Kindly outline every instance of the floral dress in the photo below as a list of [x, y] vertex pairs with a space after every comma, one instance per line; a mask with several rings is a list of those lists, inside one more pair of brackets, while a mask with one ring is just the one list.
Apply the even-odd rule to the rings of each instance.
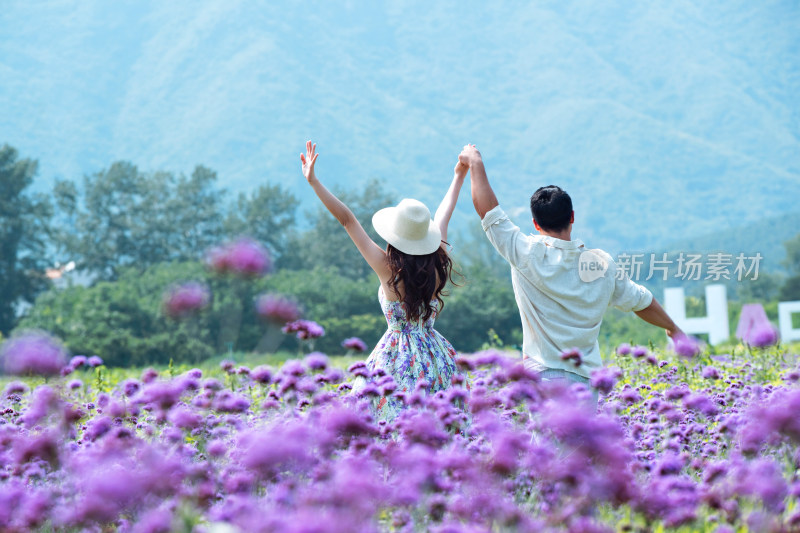
[[[394, 378], [398, 392], [412, 393], [419, 380], [426, 380], [429, 386], [428, 392], [432, 393], [449, 388], [454, 375], [461, 372], [455, 363], [456, 352], [452, 345], [439, 333], [433, 328], [438, 309], [438, 301], [432, 302], [434, 309], [433, 315], [426, 321], [410, 322], [407, 318], [403, 301], [387, 301], [381, 287], [378, 294], [380, 303], [388, 324], [388, 328], [366, 361], [367, 368], [371, 371], [382, 369]], [[379, 397], [375, 402], [376, 416], [383, 419], [394, 419], [405, 406], [404, 401], [395, 395]]]

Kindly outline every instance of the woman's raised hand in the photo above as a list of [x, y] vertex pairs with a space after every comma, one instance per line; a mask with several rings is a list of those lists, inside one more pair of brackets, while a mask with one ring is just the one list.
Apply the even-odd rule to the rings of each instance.
[[469, 170], [469, 165], [464, 163], [459, 160], [456, 164], [454, 170], [454, 176], [461, 179], [465, 178]]
[[315, 178], [314, 165], [319, 154], [316, 153], [316, 144], [314, 144], [309, 140], [306, 144], [306, 153], [300, 155], [302, 166], [302, 172], [306, 179], [310, 182]]

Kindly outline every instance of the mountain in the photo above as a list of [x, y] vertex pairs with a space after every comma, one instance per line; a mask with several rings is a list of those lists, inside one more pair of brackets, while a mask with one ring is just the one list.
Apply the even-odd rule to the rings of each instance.
[[720, 252], [736, 256], [742, 252], [747, 257], [753, 257], [759, 252], [763, 257], [759, 267], [769, 272], [786, 274], [786, 268], [783, 262], [786, 258], [785, 242], [800, 234], [800, 213], [793, 213], [766, 218], [748, 225], [730, 228], [720, 228], [717, 232], [692, 238], [676, 240], [664, 246], [664, 250], [674, 257], [681, 252], [702, 252], [711, 253]]
[[[333, 186], [354, 187], [376, 177], [399, 196], [416, 196], [432, 206], [446, 189], [459, 148], [469, 141], [479, 146], [502, 205], [520, 225], [530, 226], [527, 199], [537, 186], [556, 182], [573, 195], [576, 211], [575, 235], [592, 245], [614, 251], [659, 246], [780, 215], [800, 213], [800, 58], [800, 4], [788, 1], [656, 1], [435, 2], [293, 2], [197, 1], [9, 0], [0, 9], [0, 139], [40, 162], [40, 187], [47, 188], [57, 177], [77, 179], [123, 158], [145, 169], [189, 172], [198, 163], [218, 170], [222, 185], [239, 192], [265, 181], [286, 183], [310, 207], [316, 206], [299, 172], [298, 155], [307, 137], [319, 142], [318, 175]], [[466, 194], [457, 221], [477, 224]]]

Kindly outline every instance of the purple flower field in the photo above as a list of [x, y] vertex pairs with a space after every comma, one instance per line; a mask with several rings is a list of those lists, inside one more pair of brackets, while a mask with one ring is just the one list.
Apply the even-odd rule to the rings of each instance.
[[[411, 532], [556, 531], [795, 531], [800, 529], [800, 482], [796, 474], [800, 459], [800, 372], [797, 357], [780, 346], [749, 350], [740, 346], [727, 355], [679, 355], [626, 345], [608, 355], [610, 366], [595, 373], [591, 384], [602, 394], [597, 415], [584, 406], [592, 391], [584, 387], [543, 383], [504, 354], [492, 351], [462, 356], [458, 362], [471, 376], [448, 391], [428, 396], [424, 381], [414, 391], [400, 391], [382, 371], [371, 376], [361, 362], [345, 370], [320, 353], [287, 362], [279, 368], [260, 366], [250, 369], [228, 361], [212, 372], [185, 368], [137, 371], [107, 370], [98, 359], [76, 357], [69, 361], [53, 339], [6, 342], [3, 358], [22, 377], [5, 377], [0, 404], [0, 530], [5, 531]], [[393, 421], [373, 419], [371, 406], [376, 397], [401, 394], [409, 408]], [[366, 376], [374, 383], [352, 394], [350, 384], [355, 376]]]

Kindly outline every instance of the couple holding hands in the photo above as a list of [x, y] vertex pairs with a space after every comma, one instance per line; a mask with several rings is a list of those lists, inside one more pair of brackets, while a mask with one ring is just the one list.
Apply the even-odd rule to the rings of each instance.
[[[315, 176], [316, 145], [307, 141], [305, 154], [301, 154], [302, 171], [309, 184], [325, 206], [342, 225], [380, 281], [378, 297], [389, 327], [366, 361], [369, 371], [382, 369], [396, 380], [398, 391], [414, 391], [418, 381], [426, 380], [430, 394], [449, 388], [454, 376], [460, 372], [455, 363], [456, 350], [432, 325], [443, 305], [442, 292], [452, 274], [452, 262], [446, 249], [447, 228], [465, 178], [470, 172], [472, 200], [486, 235], [497, 251], [511, 266], [512, 283], [521, 318], [523, 335], [522, 361], [527, 369], [539, 372], [542, 379], [588, 384], [591, 372], [603, 365], [597, 340], [604, 313], [611, 305], [623, 311], [633, 311], [643, 320], [664, 329], [671, 338], [682, 333], [647, 289], [629, 279], [624, 273], [617, 274], [617, 266], [608, 254], [600, 250], [588, 250], [581, 241], [571, 238], [574, 213], [569, 195], [558, 186], [539, 187], [530, 198], [533, 225], [539, 234], [525, 235], [501, 209], [489, 182], [481, 155], [474, 145], [466, 145], [458, 157], [453, 179], [432, 220], [428, 208], [418, 200], [404, 199], [396, 206], [381, 209], [372, 216], [374, 230], [388, 243], [385, 249], [372, 240], [347, 206], [328, 190]], [[404, 406], [402, 398], [387, 396], [376, 401], [377, 416], [393, 419]], [[603, 275], [586, 281], [579, 271], [587, 253], [607, 267]], [[580, 361], [561, 355], [575, 350], [580, 352]]]

